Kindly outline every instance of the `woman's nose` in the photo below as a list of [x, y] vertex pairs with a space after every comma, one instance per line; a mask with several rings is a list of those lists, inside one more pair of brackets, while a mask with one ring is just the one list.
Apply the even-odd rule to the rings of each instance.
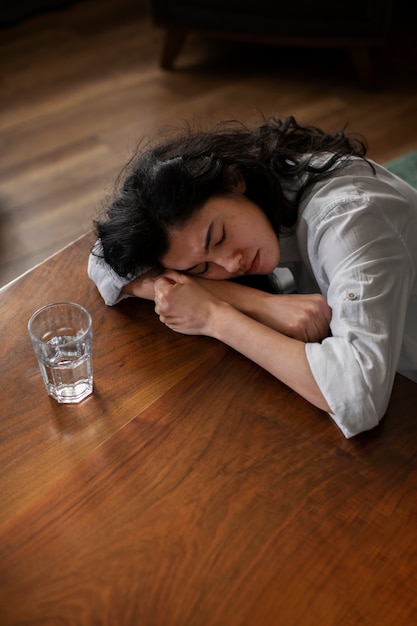
[[241, 251], [236, 251], [224, 257], [221, 264], [228, 273], [233, 274], [240, 273], [242, 269], [242, 261], [243, 259]]

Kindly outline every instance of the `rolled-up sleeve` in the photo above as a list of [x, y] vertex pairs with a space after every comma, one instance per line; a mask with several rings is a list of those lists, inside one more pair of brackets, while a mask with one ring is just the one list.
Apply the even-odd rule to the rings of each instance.
[[123, 277], [119, 276], [103, 259], [101, 253], [101, 245], [98, 240], [90, 253], [88, 261], [88, 276], [95, 284], [106, 305], [112, 306], [124, 299], [131, 297], [130, 295], [123, 293], [123, 288], [133, 280], [146, 272], [148, 268], [144, 268], [140, 270], [134, 275]]
[[[321, 343], [306, 344], [306, 355], [313, 375], [331, 410], [330, 416], [347, 438], [375, 427], [386, 412], [400, 355], [409, 298], [415, 276], [414, 264], [402, 231], [401, 223], [393, 223], [379, 200], [359, 194], [349, 197], [340, 198], [316, 216], [305, 232], [309, 262], [332, 310], [331, 335]], [[392, 197], [393, 210], [401, 199]], [[389, 193], [382, 204], [390, 202]]]

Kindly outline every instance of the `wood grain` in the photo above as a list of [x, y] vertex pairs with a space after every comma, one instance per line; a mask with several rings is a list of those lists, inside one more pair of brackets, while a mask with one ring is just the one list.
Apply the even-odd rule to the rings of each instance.
[[[0, 315], [2, 322], [0, 330], [0, 378], [8, 381], [1, 391], [1, 428], [2, 470], [0, 478], [0, 492], [3, 496], [0, 511], [0, 522], [45, 486], [44, 467], [51, 464], [56, 468], [51, 480], [61, 472], [65, 472], [93, 449], [99, 446], [135, 414], [135, 405], [144, 408], [197, 367], [204, 369], [205, 363], [218, 354], [225, 354], [225, 347], [209, 339], [203, 342], [204, 350], [199, 342], [183, 340], [180, 335], [164, 329], [153, 312], [153, 303], [138, 300], [115, 308], [105, 307], [94, 286], [87, 277], [87, 257], [93, 238], [85, 235], [75, 246], [71, 246], [17, 281], [1, 289]], [[77, 406], [62, 406], [46, 396], [37, 362], [27, 333], [27, 323], [32, 313], [47, 303], [61, 300], [78, 302], [89, 310], [93, 319], [94, 349], [94, 396]], [[163, 351], [165, 358], [161, 360], [158, 351]], [[77, 443], [74, 449], [72, 442], [75, 435]], [[21, 408], [26, 406], [24, 416]]]
[[348, 125], [351, 130], [367, 137], [372, 158], [384, 162], [417, 147], [417, 53], [414, 28], [415, 21], [398, 12], [390, 39], [379, 59], [382, 89], [371, 91], [359, 87], [347, 50], [275, 47], [204, 39], [190, 35], [175, 65], [175, 71], [165, 71], [158, 65], [165, 33], [151, 24], [144, 0], [81, 0], [64, 9], [45, 13], [0, 31], [0, 286], [5, 284], [89, 230], [115, 177], [141, 137], [181, 123], [184, 119], [208, 122], [223, 118], [238, 118], [249, 122], [259, 120], [258, 113], [284, 115], [295, 114], [302, 123], [322, 125], [332, 131]]
[[[180, 336], [160, 325], [150, 303], [131, 299], [111, 308], [106, 308], [86, 274], [86, 258], [93, 239], [89, 234], [0, 291], [1, 400], [0, 445], [0, 626], [116, 624], [120, 626], [345, 626], [390, 626], [414, 623], [417, 613], [417, 431], [415, 419], [417, 385], [397, 375], [388, 412], [378, 428], [346, 441], [330, 419], [244, 357], [209, 338]], [[63, 406], [46, 396], [26, 329], [28, 317], [38, 306], [64, 298], [76, 300], [88, 308], [93, 316], [95, 393], [78, 406]]]

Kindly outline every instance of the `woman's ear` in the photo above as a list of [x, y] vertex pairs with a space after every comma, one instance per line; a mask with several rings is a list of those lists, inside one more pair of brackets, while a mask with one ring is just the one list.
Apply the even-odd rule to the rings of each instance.
[[230, 173], [230, 191], [235, 193], [239, 193], [243, 194], [246, 190], [246, 182], [242, 174], [237, 170], [235, 170]]

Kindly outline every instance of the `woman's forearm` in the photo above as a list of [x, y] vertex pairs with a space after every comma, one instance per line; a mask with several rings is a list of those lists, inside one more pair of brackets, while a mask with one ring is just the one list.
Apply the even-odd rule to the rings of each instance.
[[233, 306], [208, 291], [187, 276], [171, 272], [167, 272], [155, 282], [155, 310], [161, 321], [174, 331], [192, 335], [205, 335], [210, 336], [228, 345], [259, 365], [319, 408], [329, 412], [329, 407], [314, 379], [305, 352], [305, 343], [298, 339], [291, 338], [250, 317]]
[[324, 297], [319, 294], [271, 294], [243, 285], [229, 281], [216, 281], [201, 279], [196, 279], [199, 284], [219, 299], [229, 304], [239, 311], [259, 322], [290, 337], [298, 339], [305, 342], [310, 341], [320, 341], [329, 334], [329, 327], [331, 319], [331, 310]]
[[221, 304], [210, 317], [208, 334], [228, 345], [256, 363], [317, 407], [329, 413], [330, 409], [313, 376], [305, 354], [305, 344], [301, 341], [286, 336], [248, 317], [227, 304]]
[[[331, 316], [331, 311], [323, 297], [319, 294], [292, 294], [288, 295], [272, 294], [230, 281], [217, 281], [195, 278], [191, 279], [220, 300], [229, 304], [246, 315], [271, 328], [288, 336], [305, 341], [319, 341], [328, 335]], [[145, 274], [123, 287], [123, 294], [154, 300], [154, 273], [150, 272]]]
[[245, 314], [262, 321], [260, 318], [265, 310], [269, 294], [263, 291], [228, 280], [217, 281], [200, 278], [195, 278], [196, 282], [221, 300], [228, 303]]

